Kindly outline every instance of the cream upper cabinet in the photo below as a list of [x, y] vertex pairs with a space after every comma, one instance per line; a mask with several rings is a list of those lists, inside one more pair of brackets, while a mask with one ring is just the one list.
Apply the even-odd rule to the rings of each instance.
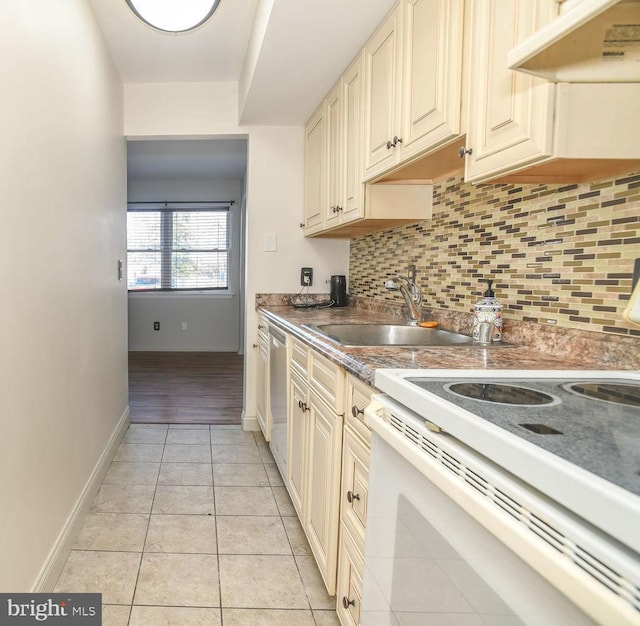
[[310, 235], [324, 228], [324, 208], [326, 200], [326, 159], [325, 112], [323, 103], [310, 118], [305, 127], [304, 170], [304, 221], [302, 225], [305, 235]]
[[[434, 151], [459, 137], [463, 131], [461, 125], [464, 28], [464, 0], [403, 0], [376, 32], [365, 48], [366, 69], [365, 116], [365, 180], [371, 180], [401, 164]], [[434, 168], [434, 179], [440, 173]]]
[[331, 91], [306, 125], [305, 148], [305, 235], [314, 235], [363, 218], [365, 214], [362, 158], [363, 92], [363, 57], [362, 52], [353, 62]]
[[640, 127], [637, 123], [637, 104], [640, 100], [640, 84], [585, 84], [551, 83], [536, 77], [509, 69], [507, 59], [509, 50], [553, 19], [558, 11], [556, 0], [474, 0], [471, 24], [471, 44], [472, 50], [468, 89], [469, 101], [465, 163], [465, 181], [474, 182], [490, 181], [495, 182], [551, 183], [591, 181], [635, 170], [640, 164]]
[[363, 87], [362, 54], [360, 54], [346, 71], [325, 100], [326, 131], [327, 143], [327, 200], [325, 207], [324, 228], [329, 229], [364, 217], [364, 200], [362, 176], [362, 159]]
[[472, 152], [467, 153], [465, 165], [465, 180], [470, 181], [481, 179], [487, 175], [515, 165], [525, 164], [552, 154], [552, 123], [555, 85], [508, 69], [506, 61], [508, 51], [521, 40], [527, 37], [553, 18], [557, 11], [555, 0], [474, 0], [473, 4], [471, 45], [473, 50], [469, 89], [469, 119], [466, 148]]
[[327, 184], [326, 182], [327, 199], [323, 208], [324, 228], [332, 227], [340, 222], [340, 211], [343, 207], [344, 202], [343, 197], [343, 114], [342, 81], [339, 81], [327, 97], [325, 101], [325, 116], [327, 148], [326, 166]]
[[[305, 142], [305, 207], [304, 236], [347, 237], [431, 218], [432, 188], [429, 184], [365, 185], [363, 177], [363, 145], [366, 141], [364, 130], [365, 72], [366, 49], [351, 64], [307, 124]], [[389, 87], [394, 89], [396, 72], [389, 79]], [[398, 8], [394, 15], [401, 13]]]
[[402, 73], [402, 6], [400, 3], [380, 26], [364, 48], [365, 64], [365, 127], [364, 156], [365, 180], [369, 180], [376, 174], [392, 167], [397, 163], [396, 147], [399, 139], [400, 129], [398, 94], [398, 87]]
[[362, 52], [346, 71], [342, 77], [343, 113], [343, 160], [342, 175], [343, 195], [339, 213], [340, 221], [343, 224], [365, 216], [362, 155], [363, 129], [364, 116], [363, 112], [364, 84], [363, 56]]
[[640, 15], [640, 0], [567, 0], [561, 6], [561, 14], [550, 23], [522, 42], [509, 52], [507, 61], [510, 68], [536, 75], [555, 82], [640, 82], [640, 64], [638, 60], [639, 49], [637, 31]]
[[461, 135], [461, 99], [463, 48], [464, 0], [405, 0], [403, 7], [403, 70], [401, 102], [401, 143], [398, 150], [401, 162], [447, 143]]

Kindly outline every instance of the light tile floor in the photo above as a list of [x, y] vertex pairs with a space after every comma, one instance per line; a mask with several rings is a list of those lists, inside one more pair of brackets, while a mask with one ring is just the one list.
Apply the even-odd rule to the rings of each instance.
[[58, 581], [55, 592], [99, 592], [103, 594], [103, 626], [338, 626], [334, 598], [328, 595], [295, 512], [262, 433], [248, 433], [235, 426], [130, 425]]

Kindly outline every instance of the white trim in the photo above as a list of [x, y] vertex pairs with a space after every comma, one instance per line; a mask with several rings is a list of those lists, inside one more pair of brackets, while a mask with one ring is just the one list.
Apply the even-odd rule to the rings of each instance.
[[118, 422], [111, 436], [72, 510], [57, 538], [30, 590], [31, 593], [48, 592], [52, 591], [68, 558], [70, 552], [92, 503], [100, 487], [118, 447], [130, 423], [130, 412], [128, 406]]
[[235, 291], [219, 290], [214, 291], [198, 290], [170, 290], [166, 291], [154, 290], [142, 291], [132, 290], [128, 292], [128, 297], [141, 298], [170, 298], [174, 297], [205, 298], [231, 298], [237, 295]]
[[187, 347], [183, 346], [161, 347], [155, 346], [138, 346], [134, 348], [129, 348], [129, 352], [223, 352], [238, 353], [238, 345], [230, 346], [207, 346]]
[[241, 419], [242, 429], [245, 431], [260, 431], [260, 426], [258, 421], [257, 416], [247, 416], [243, 411], [241, 415]]

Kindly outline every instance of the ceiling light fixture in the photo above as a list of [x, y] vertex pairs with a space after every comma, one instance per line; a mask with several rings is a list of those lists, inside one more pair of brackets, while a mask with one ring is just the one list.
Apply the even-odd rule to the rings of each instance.
[[140, 19], [157, 30], [176, 33], [188, 31], [196, 28], [208, 20], [213, 14], [217, 8], [220, 0], [126, 0], [129, 7]]

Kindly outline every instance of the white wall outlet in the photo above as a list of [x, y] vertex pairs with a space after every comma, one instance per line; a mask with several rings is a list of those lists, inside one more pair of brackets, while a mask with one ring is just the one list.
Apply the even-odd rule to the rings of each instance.
[[187, 322], [182, 322], [181, 325], [181, 329], [184, 331], [188, 330], [187, 329]]

